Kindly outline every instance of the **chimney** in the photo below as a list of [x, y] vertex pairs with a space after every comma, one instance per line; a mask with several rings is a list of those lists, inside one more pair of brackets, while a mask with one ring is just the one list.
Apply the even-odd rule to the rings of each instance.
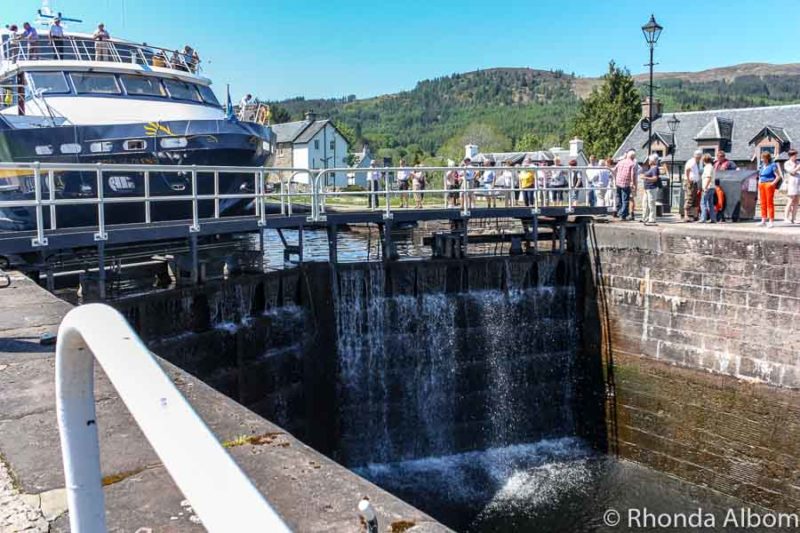
[[577, 158], [583, 150], [584, 142], [577, 137], [569, 142], [569, 154], [570, 158]]
[[317, 115], [315, 112], [311, 111], [307, 111], [305, 114], [305, 119], [310, 122], [313, 122], [317, 120]]
[[[656, 99], [653, 105], [653, 118], [654, 120], [661, 116], [662, 112], [662, 105], [660, 101]], [[642, 118], [649, 118], [650, 100], [647, 96], [642, 102]]]
[[474, 160], [478, 153], [479, 146], [472, 144], [469, 144], [465, 145], [465, 158], [469, 158], [470, 160]]

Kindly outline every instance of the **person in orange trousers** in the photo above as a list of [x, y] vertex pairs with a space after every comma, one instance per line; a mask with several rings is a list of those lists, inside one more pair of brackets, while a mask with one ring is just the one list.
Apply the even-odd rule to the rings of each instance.
[[774, 196], [776, 190], [783, 178], [780, 166], [776, 163], [772, 161], [772, 154], [765, 152], [761, 154], [761, 164], [759, 168], [759, 183], [758, 187], [759, 195], [759, 200], [761, 207], [761, 219], [760, 226], [773, 227], [775, 215]]

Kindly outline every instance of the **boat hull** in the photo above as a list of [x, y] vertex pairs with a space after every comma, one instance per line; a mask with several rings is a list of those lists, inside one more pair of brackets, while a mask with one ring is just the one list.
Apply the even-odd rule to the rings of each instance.
[[[189, 121], [107, 126], [61, 127], [0, 131], [0, 160], [7, 162], [138, 164], [254, 167], [263, 166], [271, 151], [271, 132], [262, 126], [225, 121]], [[97, 171], [55, 171], [53, 177], [55, 199], [91, 200], [98, 197], [98, 187], [102, 186], [104, 198], [119, 199], [145, 196], [147, 178], [150, 196], [156, 199], [150, 203], [151, 221], [188, 219], [192, 217], [192, 172], [187, 170], [139, 172], [105, 170], [99, 184]], [[32, 171], [0, 174], [0, 201], [34, 200], [34, 183]], [[55, 226], [60, 228], [98, 225], [98, 209], [96, 205], [57, 206]], [[106, 225], [145, 222], [145, 202], [108, 203], [104, 212]], [[31, 207], [0, 207], [0, 230], [26, 230], [35, 228], [35, 209]], [[222, 194], [252, 193], [255, 186], [255, 173], [218, 172], [216, 189]], [[233, 216], [252, 212], [252, 199], [222, 199], [219, 204], [219, 216]], [[215, 190], [214, 173], [197, 171], [197, 194], [213, 194]], [[212, 200], [198, 201], [198, 213], [201, 218], [213, 216], [216, 210]], [[50, 197], [48, 173], [42, 172], [43, 198]], [[46, 228], [51, 227], [49, 207], [42, 210]], [[75, 150], [78, 145], [81, 153], [61, 154], [63, 147]], [[168, 196], [170, 201], [157, 201]]]

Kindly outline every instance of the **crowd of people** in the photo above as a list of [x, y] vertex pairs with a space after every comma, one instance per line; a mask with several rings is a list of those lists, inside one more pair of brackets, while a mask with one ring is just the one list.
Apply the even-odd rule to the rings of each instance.
[[[565, 165], [557, 156], [553, 161], [539, 162], [526, 158], [520, 163], [507, 165], [487, 159], [478, 162], [466, 157], [459, 166], [453, 165], [444, 172], [443, 181], [447, 207], [474, 208], [480, 199], [485, 200], [487, 207], [538, 207], [572, 205], [583, 205], [609, 208], [615, 218], [625, 221], [635, 219], [636, 199], [640, 197], [642, 213], [638, 220], [646, 225], [657, 225], [656, 207], [661, 188], [666, 186], [662, 176], [666, 171], [659, 156], [652, 153], [642, 164], [637, 160], [635, 150], [629, 150], [616, 164], [611, 158], [599, 159], [590, 155], [588, 166], [580, 167], [574, 158]], [[685, 165], [682, 177], [684, 192], [683, 218], [685, 222], [712, 223], [725, 221], [726, 196], [716, 172], [736, 170], [737, 166], [722, 149], [716, 152], [715, 157], [698, 149]], [[784, 215], [785, 221], [795, 224], [800, 206], [800, 163], [797, 150], [789, 150], [788, 159], [782, 167], [766, 152], [762, 154], [758, 169], [758, 190], [762, 226], [773, 227], [775, 219], [774, 195], [779, 188], [787, 193], [788, 200]], [[369, 206], [379, 208], [381, 192], [387, 186], [398, 191], [401, 208], [409, 208], [411, 196], [417, 209], [422, 208], [426, 184], [431, 180], [421, 166], [407, 167], [405, 160], [401, 160], [399, 170], [392, 175], [373, 161], [367, 174], [367, 184], [371, 192]]]
[[[81, 47], [74, 50], [67, 46], [62, 20], [56, 17], [50, 25], [47, 37], [42, 37], [33, 25], [28, 22], [24, 22], [21, 32], [16, 24], [5, 26], [9, 33], [9, 53], [12, 58], [23, 57], [27, 60], [46, 59], [78, 59], [78, 55], [89, 51]], [[166, 50], [151, 48], [145, 42], [141, 45], [146, 51], [145, 55], [140, 54], [138, 46], [123, 45], [120, 47], [124, 53], [129, 55], [130, 63], [148, 62], [151, 66], [168, 67], [195, 73], [199, 70], [200, 58], [198, 52], [188, 45], [184, 46], [183, 51], [175, 50], [170, 55]], [[115, 50], [112, 46], [110, 34], [103, 23], [99, 23], [91, 38], [94, 50], [92, 59], [99, 61], [119, 61], [126, 60], [119, 49]]]

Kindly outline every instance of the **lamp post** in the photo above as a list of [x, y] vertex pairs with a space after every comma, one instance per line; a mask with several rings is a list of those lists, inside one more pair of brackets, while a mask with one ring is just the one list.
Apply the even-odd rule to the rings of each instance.
[[680, 123], [680, 121], [674, 113], [673, 113], [672, 117], [666, 122], [672, 135], [671, 158], [671, 162], [669, 178], [669, 184], [668, 189], [670, 193], [670, 205], [672, 202], [672, 178], [674, 174], [675, 154], [677, 146], [676, 137], [676, 132]]
[[653, 82], [654, 52], [654, 47], [658, 40], [663, 29], [656, 21], [654, 15], [651, 14], [650, 20], [641, 28], [649, 48], [650, 54], [650, 60], [648, 65], [649, 69], [649, 93], [648, 118], [649, 122], [648, 135], [648, 156], [651, 152], [652, 144], [653, 116], [653, 91], [654, 87]]

